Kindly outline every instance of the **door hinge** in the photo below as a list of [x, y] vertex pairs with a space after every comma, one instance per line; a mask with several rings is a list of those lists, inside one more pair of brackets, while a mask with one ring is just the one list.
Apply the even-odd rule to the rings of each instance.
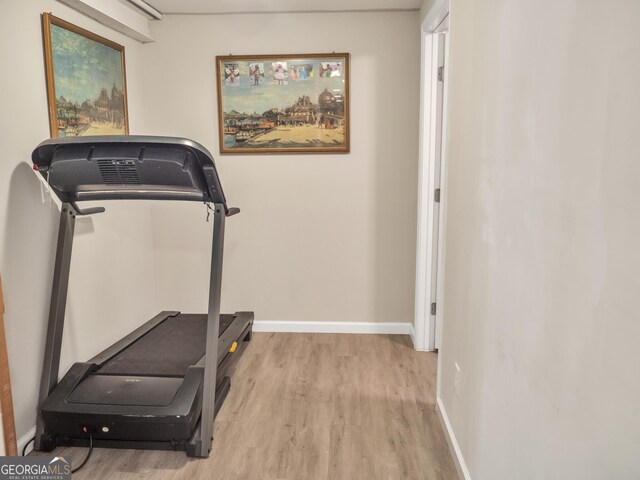
[[434, 302], [435, 303], [431, 303], [431, 315], [436, 315], [436, 303]]
[[444, 78], [444, 66], [440, 66], [439, 68], [438, 66], [437, 77], [438, 81], [443, 82]]
[[434, 199], [436, 203], [440, 203], [440, 196], [441, 192], [440, 188], [436, 188], [434, 194]]

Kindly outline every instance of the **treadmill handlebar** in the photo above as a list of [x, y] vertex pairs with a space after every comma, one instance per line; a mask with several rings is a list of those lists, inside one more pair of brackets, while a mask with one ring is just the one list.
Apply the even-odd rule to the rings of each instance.
[[71, 204], [76, 213], [76, 215], [81, 216], [86, 216], [105, 212], [106, 211], [105, 207], [101, 207], [81, 208], [76, 204], [78, 203], [73, 202]]

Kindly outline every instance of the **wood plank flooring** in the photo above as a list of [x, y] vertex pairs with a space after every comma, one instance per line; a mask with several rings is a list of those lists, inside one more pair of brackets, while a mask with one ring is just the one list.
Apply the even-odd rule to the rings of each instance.
[[[73, 479], [236, 480], [280, 480], [430, 479], [445, 480], [458, 478], [435, 408], [435, 384], [436, 354], [414, 351], [407, 336], [363, 335], [255, 333], [234, 371], [231, 391], [216, 421], [214, 447], [209, 459], [191, 460], [182, 452], [172, 452], [96, 449], [88, 463]], [[84, 458], [86, 450], [78, 448], [59, 448], [55, 454], [72, 453], [75, 465]]]

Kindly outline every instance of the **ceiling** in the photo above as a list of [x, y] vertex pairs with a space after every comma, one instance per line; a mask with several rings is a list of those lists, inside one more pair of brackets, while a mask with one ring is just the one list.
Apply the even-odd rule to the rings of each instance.
[[298, 12], [346, 11], [415, 10], [420, 8], [423, 0], [267, 0], [144, 0], [150, 5], [165, 14], [179, 13], [186, 14], [251, 13]]

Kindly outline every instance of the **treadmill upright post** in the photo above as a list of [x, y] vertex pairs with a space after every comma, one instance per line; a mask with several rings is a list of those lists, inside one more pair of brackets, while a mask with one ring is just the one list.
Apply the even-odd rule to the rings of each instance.
[[46, 341], [42, 374], [38, 400], [38, 410], [34, 450], [51, 450], [54, 446], [47, 443], [44, 430], [44, 425], [40, 412], [40, 407], [57, 384], [58, 379], [62, 339], [66, 306], [69, 278], [76, 211], [69, 203], [63, 203], [61, 210], [51, 298]]
[[200, 422], [199, 435], [195, 443], [195, 457], [208, 457], [212, 447], [213, 435], [213, 425], [215, 413], [215, 407], [219, 329], [223, 250], [224, 242], [225, 218], [226, 213], [224, 204], [214, 204], [214, 227], [212, 245], [211, 267], [208, 314], [203, 393], [202, 413]]

